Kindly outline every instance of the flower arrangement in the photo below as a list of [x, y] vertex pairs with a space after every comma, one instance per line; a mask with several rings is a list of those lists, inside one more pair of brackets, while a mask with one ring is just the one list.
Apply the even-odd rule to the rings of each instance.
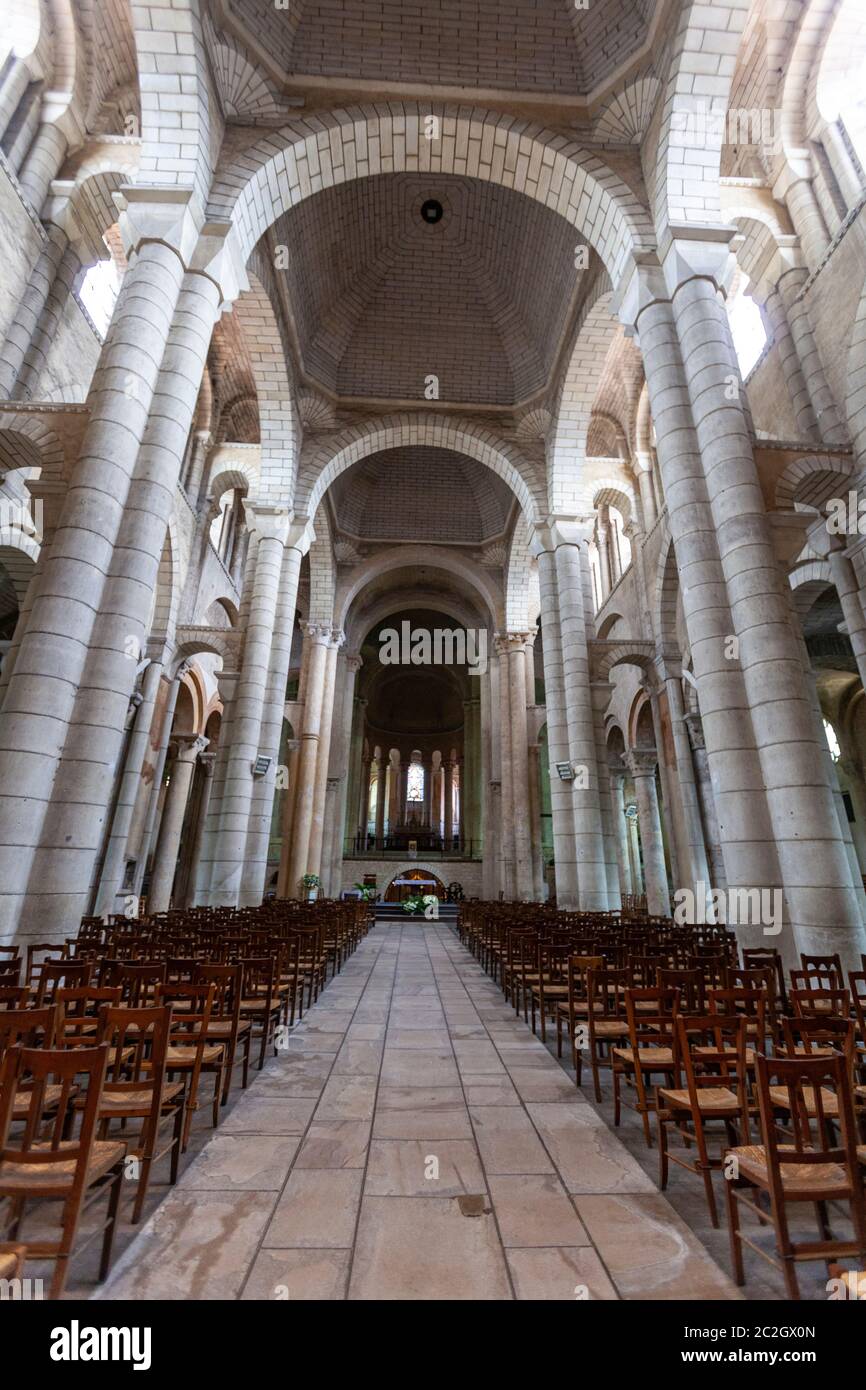
[[307, 873], [301, 877], [301, 885], [306, 894], [308, 900], [313, 901], [317, 896], [321, 881], [319, 875], [312, 873]]
[[438, 915], [434, 909], [433, 904], [438, 909], [439, 898], [434, 894], [415, 894], [405, 899], [402, 905], [405, 912], [414, 915], [428, 915], [432, 917]]
[[360, 899], [365, 902], [371, 902], [375, 901], [377, 893], [375, 887], [371, 885], [365, 885], [357, 882], [354, 886], [358, 891]]

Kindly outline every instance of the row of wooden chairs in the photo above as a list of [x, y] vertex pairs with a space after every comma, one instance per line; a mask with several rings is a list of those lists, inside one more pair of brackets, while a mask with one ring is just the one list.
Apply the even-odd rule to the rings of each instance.
[[[616, 932], [601, 914], [596, 927], [565, 928], [546, 915], [510, 911], [502, 904], [472, 904], [458, 930], [511, 1003], [546, 1040], [548, 1023], [555, 1024], [558, 1056], [568, 1037], [577, 1085], [582, 1085], [583, 1058], [588, 1057], [597, 1102], [602, 1100], [601, 1071], [607, 1069], [612, 1077], [614, 1124], [627, 1097], [641, 1118], [646, 1143], [652, 1147], [652, 1116], [658, 1137], [660, 1187], [666, 1188], [672, 1163], [702, 1181], [712, 1225], [720, 1224], [712, 1174], [722, 1170], [735, 1279], [744, 1283], [743, 1247], [747, 1245], [782, 1268], [789, 1297], [800, 1297], [796, 1269], [799, 1261], [854, 1259], [866, 1265], [866, 959], [845, 979], [838, 955], [805, 955], [786, 979], [779, 953], [770, 947], [739, 950], [732, 934], [717, 930], [684, 935], [671, 926], [625, 924]], [[789, 1207], [811, 1203], [818, 1221], [819, 1240], [792, 1237]], [[775, 1230], [775, 1252], [771, 1254], [740, 1223], [741, 1208]], [[836, 1236], [830, 1226], [830, 1205], [846, 1212], [851, 1232]]]
[[[110, 1266], [123, 1180], [135, 1179], [132, 1223], [141, 1219], [155, 1164], [167, 1158], [169, 1183], [174, 1184], [206, 1083], [213, 1082], [206, 1105], [216, 1128], [237, 1068], [245, 1089], [253, 1057], [263, 1066], [268, 1051], [336, 973], [369, 927], [368, 916], [352, 904], [332, 910], [295, 908], [238, 914], [185, 914], [172, 920], [140, 922], [125, 938], [142, 940], [142, 952], [118, 953], [114, 923], [83, 922], [80, 937], [54, 946], [32, 945], [23, 958], [17, 947], [3, 949], [8, 980], [0, 986], [0, 1201], [3, 1212], [0, 1270], [24, 1258], [54, 1261], [50, 1297], [59, 1298], [65, 1286], [70, 1259], [101, 1233], [100, 1280]], [[60, 1202], [59, 1238], [28, 1238], [21, 1228], [32, 1203]], [[84, 1213], [104, 1194], [108, 1197], [105, 1219], [82, 1245], [77, 1239]], [[191, 945], [188, 955], [176, 953], [181, 939]]]

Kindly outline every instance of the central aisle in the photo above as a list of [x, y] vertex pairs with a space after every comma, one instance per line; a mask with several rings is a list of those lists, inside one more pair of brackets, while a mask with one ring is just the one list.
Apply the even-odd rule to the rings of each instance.
[[123, 1255], [99, 1297], [128, 1299], [426, 1299], [737, 1298], [738, 1292], [562, 1070], [447, 926], [411, 924], [377, 925], [291, 1036], [288, 1050], [268, 1064]]

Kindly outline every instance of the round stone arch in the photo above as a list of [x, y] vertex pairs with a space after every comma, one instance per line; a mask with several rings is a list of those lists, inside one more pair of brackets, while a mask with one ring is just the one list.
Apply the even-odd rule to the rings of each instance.
[[854, 470], [854, 460], [850, 456], [810, 454], [794, 460], [787, 465], [777, 480], [774, 497], [776, 507], [789, 510], [810, 508], [817, 511], [832, 497], [846, 496], [852, 474]]
[[620, 478], [611, 477], [595, 480], [593, 486], [592, 507], [596, 510], [602, 505], [614, 506], [621, 514], [625, 522], [636, 519], [638, 510], [634, 489], [624, 476]]
[[605, 651], [599, 653], [597, 647], [591, 665], [592, 680], [601, 683], [608, 680], [612, 672], [617, 666], [627, 664], [639, 667], [654, 684], [657, 680], [654, 644], [650, 642], [635, 642], [632, 638], [619, 642], [609, 642]]
[[835, 588], [831, 574], [829, 562], [821, 560], [813, 560], [802, 565], [790, 573], [789, 581], [793, 594], [793, 604], [800, 618], [804, 618], [818, 597], [829, 589]]
[[[430, 865], [416, 861], [412, 861], [402, 867], [393, 874], [383, 892], [386, 894], [393, 884], [395, 879], [403, 877], [408, 873], [422, 873], [435, 881], [441, 891], [441, 895], [437, 892], [441, 902], [448, 885], [442, 877], [442, 865], [438, 865], [438, 870]], [[425, 892], [432, 891], [426, 887]], [[382, 901], [386, 900], [383, 893]]]
[[0, 404], [0, 479], [6, 473], [39, 467], [42, 471], [41, 478], [62, 481], [65, 458], [64, 448], [59, 435], [41, 416], [6, 407]]
[[624, 614], [615, 611], [611, 612], [609, 610], [598, 630], [598, 640], [620, 640], [610, 635], [618, 622], [628, 623]]
[[215, 505], [226, 491], [240, 490], [245, 496], [254, 496], [258, 480], [256, 472], [249, 464], [230, 458], [220, 457], [215, 463], [208, 484], [208, 495]]
[[295, 499], [296, 518], [312, 518], [327, 488], [347, 469], [372, 454], [406, 445], [441, 448], [464, 454], [492, 469], [510, 488], [528, 519], [536, 524], [544, 511], [544, 488], [535, 476], [533, 466], [513, 447], [478, 425], [438, 414], [424, 412], [384, 417], [347, 430], [319, 446], [302, 464]]
[[678, 650], [677, 633], [677, 617], [680, 592], [680, 582], [673, 540], [668, 536], [659, 554], [655, 603], [654, 624], [664, 652]]
[[[565, 217], [593, 247], [615, 282], [634, 251], [655, 246], [649, 215], [631, 190], [600, 158], [566, 137], [537, 124], [485, 109], [406, 101], [321, 112], [309, 120], [298, 119], [267, 135], [221, 169], [214, 183], [209, 210], [211, 215], [235, 222], [244, 260], [275, 220], [306, 197], [343, 182], [388, 173], [428, 171], [500, 184], [533, 198]], [[429, 118], [439, 120], [439, 139], [428, 139]]]
[[494, 627], [500, 625], [504, 617], [502, 598], [481, 572], [468, 562], [449, 554], [447, 560], [437, 555], [436, 548], [415, 544], [400, 546], [393, 550], [374, 555], [354, 569], [345, 586], [339, 589], [335, 609], [335, 625], [345, 628], [350, 621], [350, 611], [355, 600], [370, 582], [391, 571], [414, 566], [439, 569], [452, 578], [456, 575], [479, 600]]
[[452, 600], [446, 597], [427, 597], [420, 592], [410, 591], [393, 596], [384, 595], [370, 610], [358, 610], [347, 618], [345, 628], [349, 649], [358, 649], [369, 631], [395, 611], [395, 606], [408, 608], [423, 607], [439, 613], [466, 628], [476, 627], [478, 617], [467, 605], [456, 598]]

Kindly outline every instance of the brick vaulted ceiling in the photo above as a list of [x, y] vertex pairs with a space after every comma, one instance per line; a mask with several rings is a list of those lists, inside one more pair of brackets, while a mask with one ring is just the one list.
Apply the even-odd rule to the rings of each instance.
[[369, 540], [439, 541], [454, 544], [478, 544], [502, 536], [509, 526], [514, 500], [508, 486], [487, 467], [454, 451], [417, 446], [391, 449], [369, 456], [336, 479], [329, 492], [337, 528], [351, 537]]
[[[438, 377], [440, 401], [510, 407], [545, 388], [580, 278], [574, 266], [576, 234], [566, 221], [538, 203], [502, 187], [454, 175], [389, 174], [336, 186], [305, 200], [276, 222], [271, 234], [272, 251], [284, 245], [286, 283], [304, 370], [311, 378], [343, 398], [376, 398], [423, 401], [427, 378]], [[438, 200], [444, 212], [433, 226], [420, 213], [426, 200]]]
[[285, 75], [355, 78], [389, 82], [420, 82], [469, 87], [586, 94], [603, 82], [644, 40], [653, 0], [593, 0], [581, 10], [570, 0], [406, 0], [285, 0], [278, 8], [272, 0], [222, 0], [234, 25], [270, 57], [273, 66]]

